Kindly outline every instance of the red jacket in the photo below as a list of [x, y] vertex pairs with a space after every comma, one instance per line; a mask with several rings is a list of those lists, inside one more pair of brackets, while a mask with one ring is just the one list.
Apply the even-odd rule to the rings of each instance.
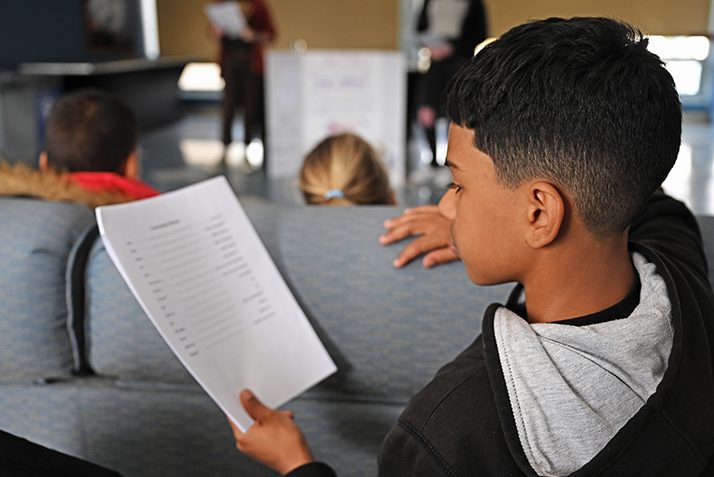
[[96, 192], [108, 191], [125, 195], [134, 200], [142, 199], [156, 196], [161, 193], [144, 182], [109, 172], [77, 172], [69, 174], [70, 179], [85, 189]]

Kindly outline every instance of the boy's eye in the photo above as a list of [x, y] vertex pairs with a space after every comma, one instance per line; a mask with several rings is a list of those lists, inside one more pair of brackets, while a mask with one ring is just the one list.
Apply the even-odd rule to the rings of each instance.
[[462, 186], [458, 185], [453, 182], [451, 182], [448, 187], [450, 189], [454, 189], [457, 194], [462, 188]]

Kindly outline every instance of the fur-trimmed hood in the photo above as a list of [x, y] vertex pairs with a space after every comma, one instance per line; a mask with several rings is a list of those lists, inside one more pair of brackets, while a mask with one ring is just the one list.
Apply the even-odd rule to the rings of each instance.
[[67, 174], [58, 174], [54, 172], [32, 169], [20, 162], [12, 166], [3, 161], [0, 165], [0, 196], [32, 197], [41, 199], [59, 201], [81, 203], [93, 208], [100, 206], [122, 203], [132, 200], [130, 196], [117, 192], [109, 191], [95, 192], [87, 190], [71, 180]]

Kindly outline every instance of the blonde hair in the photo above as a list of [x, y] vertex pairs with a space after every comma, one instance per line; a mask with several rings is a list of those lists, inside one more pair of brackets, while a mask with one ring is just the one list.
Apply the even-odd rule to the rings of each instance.
[[393, 199], [389, 183], [387, 169], [377, 153], [365, 140], [354, 134], [346, 133], [326, 138], [318, 144], [306, 157], [300, 172], [299, 185], [308, 204], [341, 206], [363, 204], [391, 204]]

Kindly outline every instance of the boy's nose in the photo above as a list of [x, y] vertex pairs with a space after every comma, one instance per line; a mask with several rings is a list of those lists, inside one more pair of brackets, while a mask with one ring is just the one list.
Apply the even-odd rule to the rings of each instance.
[[449, 220], [452, 221], [455, 219], [455, 191], [452, 189], [448, 189], [439, 202], [438, 207], [440, 213]]

